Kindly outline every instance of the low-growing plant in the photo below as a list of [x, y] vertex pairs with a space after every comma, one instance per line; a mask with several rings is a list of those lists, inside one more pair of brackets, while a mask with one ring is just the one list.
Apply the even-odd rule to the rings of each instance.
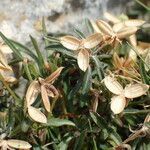
[[[116, 17], [106, 12], [105, 17], [109, 20], [110, 24], [102, 20], [92, 21], [94, 20], [86, 20], [85, 26], [86, 34], [76, 28], [74, 35], [66, 35], [49, 36], [46, 30], [44, 18], [42, 22], [43, 28], [43, 38], [44, 48], [31, 36], [31, 43], [27, 46], [6, 37], [1, 32], [0, 35], [4, 42], [0, 48], [0, 79], [1, 83], [0, 102], [0, 146], [2, 150], [11, 149], [32, 149], [36, 150], [41, 149], [47, 150], [51, 149], [58, 150], [86, 150], [91, 149], [96, 150], [100, 150], [117, 149], [115, 150], [128, 149], [137, 150], [139, 149], [148, 150], [150, 146], [149, 140], [150, 114], [150, 93], [149, 89], [150, 81], [150, 49], [144, 47], [136, 41], [136, 33], [146, 21], [124, 17]], [[8, 52], [10, 56], [8, 60]]]

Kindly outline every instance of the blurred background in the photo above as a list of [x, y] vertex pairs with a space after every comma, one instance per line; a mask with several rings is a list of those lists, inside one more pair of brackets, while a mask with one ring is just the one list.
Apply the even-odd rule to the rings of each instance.
[[[106, 11], [117, 16], [126, 13], [133, 18], [141, 18], [149, 21], [149, 16], [139, 12], [142, 8], [144, 12], [144, 9], [134, 0], [0, 0], [0, 30], [8, 37], [23, 43], [29, 42], [29, 34], [40, 38], [41, 30], [42, 30], [41, 23], [42, 18], [44, 15], [46, 21], [47, 29], [49, 33], [59, 33], [63, 32], [67, 33], [71, 33], [75, 27], [77, 28], [82, 25], [83, 28], [84, 24], [84, 19], [87, 18], [95, 20], [96, 19], [103, 19], [103, 15]], [[141, 0], [145, 5], [149, 5], [149, 0]], [[138, 9], [135, 8], [138, 7]]]

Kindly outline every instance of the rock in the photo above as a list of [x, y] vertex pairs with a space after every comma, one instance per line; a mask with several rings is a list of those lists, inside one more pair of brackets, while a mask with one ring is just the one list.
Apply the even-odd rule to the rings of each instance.
[[0, 1], [0, 31], [2, 31], [7, 37], [12, 38], [20, 42], [25, 43], [29, 41], [29, 33], [33, 36], [40, 37], [41, 33], [41, 22], [43, 15], [46, 19], [46, 22], [47, 28], [50, 33], [61, 32], [71, 32], [73, 29], [73, 27], [77, 27], [82, 24], [84, 26], [83, 22], [84, 18], [88, 18], [97, 19], [102, 17], [104, 12], [109, 10], [109, 12], [111, 12], [115, 14], [118, 14], [124, 10], [123, 7], [125, 0], [81, 0], [27, 0], [6, 0], [4, 1]]

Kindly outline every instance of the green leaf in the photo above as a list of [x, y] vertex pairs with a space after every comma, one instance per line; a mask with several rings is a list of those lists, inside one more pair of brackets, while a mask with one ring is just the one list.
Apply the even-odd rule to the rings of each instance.
[[89, 66], [85, 74], [83, 79], [83, 83], [82, 92], [83, 94], [88, 93], [89, 90], [91, 86], [91, 78], [92, 80], [91, 71], [91, 67]]
[[79, 36], [81, 39], [86, 38], [84, 34], [78, 29], [74, 28], [74, 32], [78, 35], [76, 36]]
[[58, 150], [67, 150], [69, 143], [72, 139], [74, 137], [71, 135], [67, 134], [62, 141], [58, 144], [57, 149]]
[[85, 23], [87, 27], [90, 34], [94, 33], [94, 30], [91, 23], [89, 19], [85, 19]]
[[61, 45], [56, 44], [58, 45], [56, 45], [55, 43], [54, 45], [50, 45], [46, 47], [46, 50], [50, 50], [54, 51], [61, 52], [61, 53], [71, 57], [76, 58], [75, 54], [71, 51], [65, 48]]
[[113, 129], [109, 127], [107, 123], [102, 117], [97, 114], [93, 112], [90, 112], [90, 115], [93, 120], [97, 125], [98, 127], [102, 129], [106, 129], [108, 131], [106, 132], [105, 130], [105, 134], [109, 133], [108, 134], [110, 139], [112, 139], [116, 144], [120, 144], [122, 142], [121, 138], [117, 132]]
[[34, 59], [36, 61], [38, 61], [38, 59], [36, 55], [31, 51], [33, 50], [31, 50], [27, 47], [18, 42], [11, 40], [10, 40], [12, 44], [16, 47], [16, 50], [17, 48], [19, 52], [20, 51], [28, 55]]
[[38, 56], [38, 64], [40, 65], [38, 65], [41, 72], [43, 73], [44, 71], [44, 67], [43, 69], [44, 64], [44, 60], [41, 52], [39, 48], [36, 40], [31, 36], [30, 35], [31, 41], [35, 49]]
[[92, 57], [95, 63], [97, 72], [99, 77], [100, 82], [104, 77], [104, 73], [102, 68], [102, 64], [96, 55]]
[[140, 58], [139, 62], [140, 61], [139, 65], [140, 69], [140, 73], [143, 83], [150, 85], [148, 84], [150, 84], [150, 80], [148, 78], [147, 72], [146, 72], [144, 64], [142, 60]]
[[100, 116], [99, 116], [95, 113], [94, 112], [90, 112], [90, 115], [93, 120], [97, 125], [99, 128], [103, 129], [107, 128], [107, 124], [105, 120]]
[[17, 59], [22, 60], [23, 60], [23, 57], [20, 52], [11, 42], [8, 38], [4, 36], [2, 32], [0, 32], [0, 35], [3, 40], [4, 40], [5, 44], [7, 44], [14, 53], [17, 58]]
[[77, 137], [75, 142], [74, 149], [72, 150], [82, 150], [84, 145], [85, 141], [84, 142], [86, 135], [86, 131], [82, 131], [79, 137]]
[[42, 26], [43, 34], [46, 35], [47, 35], [47, 31], [45, 23], [45, 19], [46, 18], [42, 17]]
[[66, 125], [71, 126], [75, 126], [75, 125], [72, 121], [65, 119], [54, 118], [50, 118], [50, 120], [49, 118], [46, 126], [49, 126], [58, 127]]

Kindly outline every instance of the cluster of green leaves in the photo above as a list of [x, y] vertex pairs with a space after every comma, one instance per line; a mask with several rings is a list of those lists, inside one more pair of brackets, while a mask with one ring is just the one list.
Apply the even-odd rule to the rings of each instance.
[[[150, 110], [146, 108], [144, 110], [142, 106], [150, 104], [149, 100], [150, 96], [143, 96], [134, 101], [130, 101], [128, 108], [120, 115], [113, 115], [110, 109], [110, 102], [111, 94], [101, 82], [105, 77], [107, 69], [109, 69], [113, 66], [112, 61], [112, 55], [111, 51], [103, 50], [92, 56], [90, 66], [85, 73], [78, 68], [75, 54], [62, 46], [57, 37], [51, 37], [47, 34], [45, 25], [43, 20], [43, 41], [45, 44], [45, 49], [40, 49], [36, 39], [30, 36], [32, 45], [29, 47], [23, 45], [15, 41], [9, 39], [0, 33], [1, 37], [4, 41], [14, 52], [14, 59], [9, 63], [11, 66], [18, 65], [19, 62], [22, 62], [21, 70], [19, 73], [18, 84], [11, 86], [4, 82], [2, 77], [0, 77], [6, 91], [4, 95], [1, 98], [0, 106], [1, 112], [6, 112], [7, 114], [3, 119], [1, 116], [0, 125], [0, 137], [8, 138], [21, 139], [27, 141], [32, 145], [34, 150], [43, 149], [48, 150], [46, 149], [64, 150], [68, 149], [79, 150], [86, 150], [90, 149], [97, 150], [103, 150], [112, 149], [121, 144], [131, 133], [129, 128], [135, 129], [139, 127]], [[27, 82], [26, 89], [31, 82], [39, 77], [45, 78], [46, 77], [57, 68], [62, 66], [65, 68], [58, 79], [55, 83], [55, 87], [59, 90], [60, 96], [56, 102], [52, 114], [47, 114], [48, 120], [47, 124], [40, 124], [30, 119], [26, 112], [25, 99], [26, 91], [23, 97], [19, 97], [15, 91], [19, 86], [20, 81], [24, 78]], [[132, 150], [140, 149], [147, 150], [150, 145], [148, 137], [141, 137], [131, 142]], [[149, 84], [150, 78], [149, 74], [144, 68], [144, 63], [140, 57], [140, 71], [143, 82]], [[86, 19], [86, 25], [88, 34], [93, 33], [93, 29], [89, 21]], [[75, 33], [79, 38], [83, 38], [86, 36], [79, 30], [75, 28]], [[93, 106], [98, 100], [97, 112], [94, 111]], [[49, 63], [50, 70], [46, 68], [45, 63]], [[93, 48], [93, 52], [98, 50]], [[42, 98], [39, 96], [38, 100]]]

